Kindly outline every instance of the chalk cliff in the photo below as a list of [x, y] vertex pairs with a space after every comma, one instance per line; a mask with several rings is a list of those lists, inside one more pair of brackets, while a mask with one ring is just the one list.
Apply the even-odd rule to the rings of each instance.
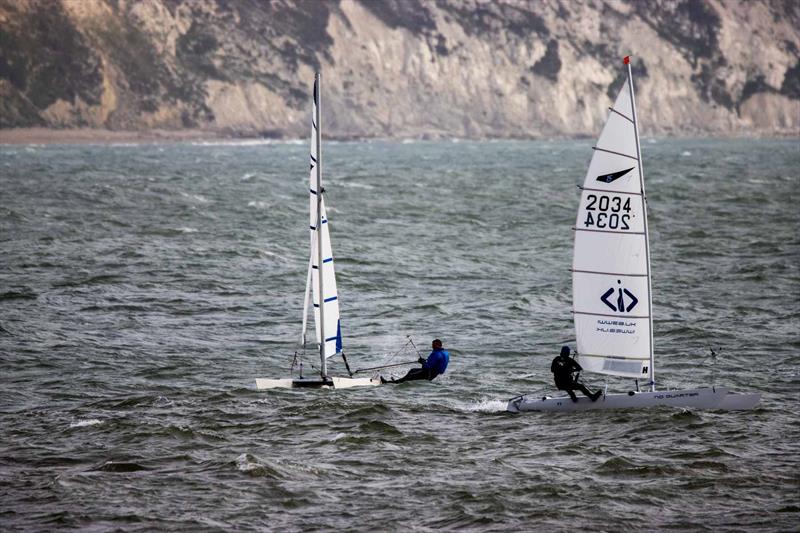
[[642, 126], [645, 134], [704, 135], [800, 135], [800, 3], [791, 1], [681, 0], [537, 0], [296, 0], [0, 0], [0, 127], [105, 128], [117, 130], [198, 129], [230, 134], [296, 137], [307, 136], [310, 90], [315, 69], [323, 72], [323, 121], [326, 135], [340, 137], [519, 137], [597, 135], [612, 95], [623, 79], [622, 56], [632, 54]]

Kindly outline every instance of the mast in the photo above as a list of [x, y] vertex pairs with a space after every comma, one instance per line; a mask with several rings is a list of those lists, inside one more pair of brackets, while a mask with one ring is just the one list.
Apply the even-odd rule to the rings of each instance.
[[315, 76], [315, 112], [316, 160], [317, 221], [316, 225], [317, 237], [317, 255], [319, 293], [318, 291], [319, 319], [319, 328], [320, 334], [319, 343], [321, 367], [320, 372], [322, 379], [327, 378], [327, 369], [325, 349], [324, 304], [323, 277], [323, 266], [322, 199], [321, 172], [321, 124], [320, 120], [321, 114], [321, 75], [318, 71]]
[[648, 291], [648, 308], [650, 340], [650, 351], [649, 372], [650, 390], [655, 392], [654, 367], [653, 319], [652, 308], [652, 286], [650, 252], [647, 207], [640, 143], [639, 132], [632, 77], [632, 69], [630, 61], [630, 56], [626, 56], [623, 61], [627, 65], [628, 75], [628, 83], [630, 95], [637, 152], [639, 177], [642, 197], [643, 217], [646, 258]]

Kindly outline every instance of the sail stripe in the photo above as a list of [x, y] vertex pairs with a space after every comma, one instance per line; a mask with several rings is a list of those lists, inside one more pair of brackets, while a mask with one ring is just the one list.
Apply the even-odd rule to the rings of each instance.
[[317, 193], [318, 192], [312, 189], [309, 189], [312, 194], [316, 195]]
[[632, 274], [611, 272], [593, 271], [574, 269], [570, 269], [574, 273], [582, 273], [589, 274], [606, 275], [619, 276], [640, 277], [647, 277], [647, 274]]
[[633, 119], [618, 111], [612, 107], [609, 107], [609, 110], [628, 120], [629, 122], [634, 123]]
[[626, 154], [619, 152], [614, 151], [605, 149], [595, 146], [593, 146], [592, 149], [598, 151], [609, 153], [629, 158], [638, 161], [640, 160], [637, 157]]
[[[311, 230], [315, 230], [317, 229], [316, 226], [311, 225], [309, 226]], [[324, 224], [328, 223], [328, 220], [326, 219], [322, 221], [322, 224]]]
[[337, 296], [333, 296], [326, 299], [324, 299], [324, 303], [326, 303], [337, 300], [338, 298]]
[[573, 227], [572, 229], [575, 231], [582, 231], [600, 233], [610, 233], [632, 235], [644, 235], [644, 232], [637, 232], [621, 230], [601, 230], [582, 228]]
[[335, 336], [327, 338], [326, 337], [325, 341], [328, 342], [339, 339], [338, 338], [338, 336]]
[[598, 192], [606, 194], [624, 194], [638, 196], [642, 196], [641, 192], [631, 192], [611, 190], [584, 187], [579, 185], [578, 186], [579, 189], [587, 191]]
[[631, 315], [619, 314], [615, 315], [607, 314], [596, 313], [573, 310], [572, 313], [575, 314], [593, 316], [597, 316], [615, 318], [648, 319], [650, 315], [639, 316], [641, 315]]
[[587, 357], [602, 358], [613, 359], [630, 360], [645, 361], [649, 361], [649, 356], [641, 357], [633, 357], [610, 355], [603, 355], [591, 354], [579, 353], [580, 357]]

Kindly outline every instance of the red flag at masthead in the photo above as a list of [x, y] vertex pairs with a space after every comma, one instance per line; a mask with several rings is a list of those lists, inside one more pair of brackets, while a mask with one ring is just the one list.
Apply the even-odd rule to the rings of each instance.
[[626, 64], [626, 65], [630, 63], [630, 56], [625, 56], [623, 60], [624, 64]]

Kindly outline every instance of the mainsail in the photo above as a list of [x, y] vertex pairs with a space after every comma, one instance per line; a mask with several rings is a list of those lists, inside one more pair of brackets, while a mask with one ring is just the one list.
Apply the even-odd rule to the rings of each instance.
[[[322, 375], [326, 374], [324, 360], [342, 351], [342, 346], [338, 297], [328, 221], [321, 184], [319, 114], [319, 74], [314, 83], [310, 164], [309, 199], [310, 210], [309, 227], [311, 242], [311, 249], [307, 281], [303, 328], [303, 340], [305, 340], [308, 295], [310, 291], [314, 309], [315, 331], [322, 358]], [[312, 290], [307, 289], [310, 283]], [[321, 224], [316, 223], [321, 219]]]
[[586, 371], [638, 378], [648, 378], [653, 386], [652, 312], [649, 249], [645, 194], [630, 66], [628, 64], [628, 81], [620, 90], [596, 146], [583, 186], [575, 228], [573, 268], [573, 312], [580, 363]]

